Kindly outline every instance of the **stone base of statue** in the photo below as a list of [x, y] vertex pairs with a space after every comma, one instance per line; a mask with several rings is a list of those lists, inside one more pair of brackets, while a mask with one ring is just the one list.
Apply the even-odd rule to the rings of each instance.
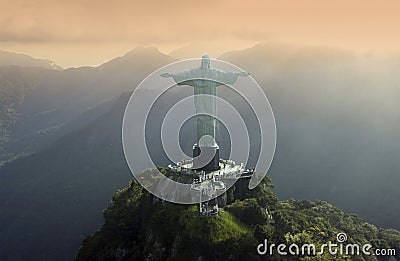
[[191, 179], [191, 188], [192, 198], [198, 199], [200, 205], [199, 209], [202, 215], [209, 216], [217, 215], [219, 209], [216, 197], [220, 196], [240, 178], [250, 178], [253, 173], [253, 170], [245, 169], [243, 163], [237, 164], [231, 160], [218, 159], [219, 157], [219, 150], [218, 146], [214, 147], [200, 147], [196, 145], [193, 148], [194, 155], [200, 155], [200, 151], [206, 151], [215, 153], [211, 161], [209, 161], [207, 165], [199, 168], [199, 161], [196, 169], [196, 159], [186, 160], [177, 163], [177, 165], [168, 165], [169, 174], [179, 176], [182, 181], [182, 175]]
[[202, 170], [207, 172], [211, 171], [215, 171], [220, 169], [219, 162], [220, 161], [219, 154], [219, 147], [216, 143], [214, 146], [201, 147], [197, 144], [196, 143], [193, 147], [193, 168], [197, 170]]

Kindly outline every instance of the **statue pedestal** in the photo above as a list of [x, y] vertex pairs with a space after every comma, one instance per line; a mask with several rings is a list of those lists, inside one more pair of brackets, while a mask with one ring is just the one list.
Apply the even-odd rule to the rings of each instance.
[[219, 157], [219, 147], [218, 145], [207, 147], [201, 147], [197, 145], [199, 144], [195, 144], [193, 147], [193, 168], [197, 170], [210, 171], [215, 171], [220, 169], [219, 162], [220, 158]]

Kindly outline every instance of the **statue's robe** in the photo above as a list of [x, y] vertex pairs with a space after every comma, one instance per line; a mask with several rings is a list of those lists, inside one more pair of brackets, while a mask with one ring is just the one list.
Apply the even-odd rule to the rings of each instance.
[[216, 87], [228, 84], [234, 84], [239, 76], [239, 72], [226, 72], [212, 68], [200, 68], [202, 67], [186, 71], [180, 73], [172, 74], [173, 78], [178, 85], [188, 85], [194, 87], [194, 95], [211, 95], [209, 96], [195, 96], [195, 101], [197, 124], [197, 142], [200, 147], [208, 147], [216, 146], [215, 142], [216, 120]]

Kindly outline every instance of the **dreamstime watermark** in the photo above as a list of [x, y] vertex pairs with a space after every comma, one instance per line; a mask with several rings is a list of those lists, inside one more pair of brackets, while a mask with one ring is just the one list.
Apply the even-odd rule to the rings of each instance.
[[257, 251], [259, 255], [268, 255], [273, 256], [276, 252], [278, 255], [285, 256], [289, 255], [294, 256], [303, 256], [307, 255], [310, 256], [323, 255], [324, 253], [328, 253], [333, 256], [340, 255], [361, 255], [372, 256], [370, 255], [379, 256], [396, 256], [396, 249], [392, 248], [373, 248], [372, 244], [367, 244], [345, 243], [347, 240], [347, 235], [344, 233], [338, 233], [336, 237], [336, 244], [330, 241], [318, 247], [314, 244], [303, 244], [299, 245], [294, 243], [289, 245], [285, 244], [269, 244], [267, 239], [262, 243], [257, 246]]
[[[203, 66], [204, 60], [200, 59], [190, 59], [169, 64], [155, 71], [145, 78], [134, 90], [126, 106], [122, 126], [122, 143], [126, 161], [134, 177], [144, 188], [157, 197], [170, 202], [185, 204], [199, 203], [202, 199], [200, 193], [194, 195], [191, 184], [182, 183], [172, 179], [160, 172], [157, 168], [166, 164], [156, 162], [161, 158], [176, 166], [183, 162], [192, 160], [194, 155], [187, 155], [182, 148], [180, 135], [185, 126], [191, 119], [199, 116], [198, 110], [217, 112], [212, 116], [218, 122], [218, 126], [223, 126], [229, 136], [230, 144], [224, 143], [219, 144], [222, 149], [230, 148], [228, 157], [224, 157], [246, 166], [250, 158], [253, 162], [254, 173], [249, 181], [249, 188], [253, 189], [261, 182], [271, 165], [275, 150], [276, 142], [276, 129], [274, 116], [269, 102], [264, 92], [254, 79], [240, 68], [229, 63], [218, 60], [211, 60], [211, 67], [203, 71], [198, 66]], [[212, 97], [207, 93], [202, 92], [201, 87], [210, 84]], [[199, 129], [206, 133], [211, 132], [206, 125]], [[259, 136], [258, 140], [250, 139], [255, 132]], [[225, 185], [226, 191], [234, 182]], [[252, 146], [256, 146], [257, 150], [251, 150]], [[206, 143], [210, 141], [202, 136]], [[243, 114], [243, 108], [248, 109]], [[221, 91], [227, 95], [220, 95]], [[213, 197], [220, 196], [216, 193]], [[200, 145], [203, 139], [199, 139]]]

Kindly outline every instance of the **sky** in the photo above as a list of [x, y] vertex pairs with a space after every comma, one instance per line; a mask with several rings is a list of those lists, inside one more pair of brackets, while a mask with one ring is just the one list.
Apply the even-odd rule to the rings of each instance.
[[35, 57], [51, 59], [61, 66], [66, 67], [87, 65], [94, 66], [121, 55], [138, 46], [154, 46], [164, 53], [169, 53], [181, 48], [205, 48], [213, 57], [228, 51], [247, 48], [261, 42], [271, 41], [298, 44], [330, 46], [362, 51], [389, 52], [400, 52], [400, 1], [396, 0], [281, 0], [277, 1], [261, 0], [198, 0], [194, 1], [184, 0], [148, 0], [144, 1], [126, 0], [105, 1], [101, 0], [71, 0], [65, 1], [43, 0], [0, 0], [0, 50], [29, 54]]

